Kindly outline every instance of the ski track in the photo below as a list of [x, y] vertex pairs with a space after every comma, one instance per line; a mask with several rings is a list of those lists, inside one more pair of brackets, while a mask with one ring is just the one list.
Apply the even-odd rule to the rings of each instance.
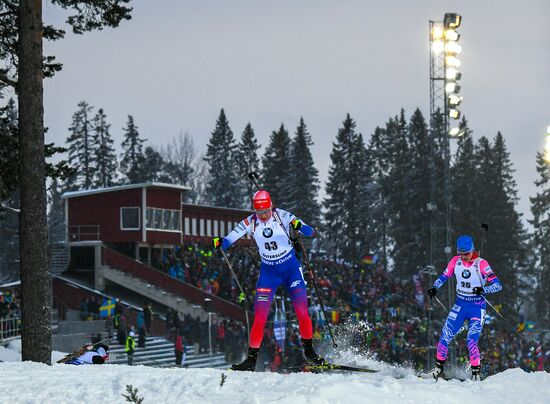
[[[0, 362], [0, 403], [124, 403], [127, 383], [138, 389], [138, 396], [144, 398], [144, 403], [169, 403], [174, 402], [197, 403], [240, 403], [245, 404], [268, 403], [370, 403], [454, 403], [458, 404], [491, 403], [550, 403], [550, 375], [544, 372], [526, 373], [519, 369], [511, 369], [488, 378], [481, 382], [436, 381], [419, 379], [410, 372], [402, 379], [395, 379], [386, 368], [376, 374], [326, 374], [296, 373], [290, 374], [238, 372], [209, 369], [165, 369], [137, 366], [115, 365], [89, 366], [57, 365], [50, 366], [29, 362]], [[227, 376], [224, 386], [220, 386], [222, 372]]]

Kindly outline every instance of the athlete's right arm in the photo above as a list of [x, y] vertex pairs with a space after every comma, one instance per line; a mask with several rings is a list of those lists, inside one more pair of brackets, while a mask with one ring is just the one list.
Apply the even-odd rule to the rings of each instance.
[[226, 236], [222, 240], [221, 248], [225, 251], [233, 244], [238, 240], [245, 235], [250, 232], [250, 223], [252, 215], [243, 220]]
[[446, 269], [434, 283], [433, 286], [434, 287], [438, 289], [454, 274], [456, 263], [459, 257], [455, 256], [448, 264]]

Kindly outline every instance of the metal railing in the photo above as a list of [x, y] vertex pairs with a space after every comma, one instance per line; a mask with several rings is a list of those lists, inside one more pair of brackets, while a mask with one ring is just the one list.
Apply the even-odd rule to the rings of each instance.
[[100, 225], [72, 225], [68, 227], [69, 237], [69, 242], [86, 241], [100, 241]]
[[18, 337], [21, 335], [21, 320], [18, 316], [11, 315], [0, 318], [0, 342]]

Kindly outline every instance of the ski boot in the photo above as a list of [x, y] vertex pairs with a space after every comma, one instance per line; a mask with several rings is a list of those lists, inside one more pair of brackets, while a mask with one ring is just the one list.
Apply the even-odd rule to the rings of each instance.
[[471, 380], [476, 381], [481, 381], [481, 377], [480, 373], [481, 369], [481, 365], [476, 365], [478, 366], [471, 366], [471, 370], [472, 372], [471, 376]]
[[312, 339], [306, 339], [302, 338], [302, 343], [304, 350], [304, 354], [306, 361], [309, 365], [322, 366], [328, 364], [325, 359], [317, 354], [313, 348]]
[[433, 378], [437, 381], [440, 377], [444, 377], [444, 373], [443, 371], [445, 362], [440, 360], [436, 359], [435, 363], [435, 367], [431, 370], [422, 374], [419, 376], [426, 379]]
[[231, 367], [232, 370], [239, 371], [255, 371], [256, 364], [258, 355], [260, 348], [255, 348], [249, 347], [248, 353], [246, 359], [242, 362], [238, 364], [233, 364]]

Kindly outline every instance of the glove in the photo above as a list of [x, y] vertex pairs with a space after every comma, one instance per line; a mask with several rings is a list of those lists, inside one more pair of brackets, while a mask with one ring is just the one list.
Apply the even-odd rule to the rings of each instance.
[[427, 293], [431, 300], [435, 297], [437, 293], [437, 289], [434, 287], [430, 288], [427, 292]]
[[484, 289], [485, 288], [477, 286], [479, 287], [474, 287], [473, 289], [473, 293], [478, 296], [479, 296], [484, 293]]
[[212, 239], [213, 246], [215, 249], [219, 249], [221, 246], [221, 238], [217, 237], [216, 237]]
[[302, 225], [302, 223], [299, 219], [295, 219], [291, 221], [291, 225], [293, 229], [297, 231], [301, 229]]

